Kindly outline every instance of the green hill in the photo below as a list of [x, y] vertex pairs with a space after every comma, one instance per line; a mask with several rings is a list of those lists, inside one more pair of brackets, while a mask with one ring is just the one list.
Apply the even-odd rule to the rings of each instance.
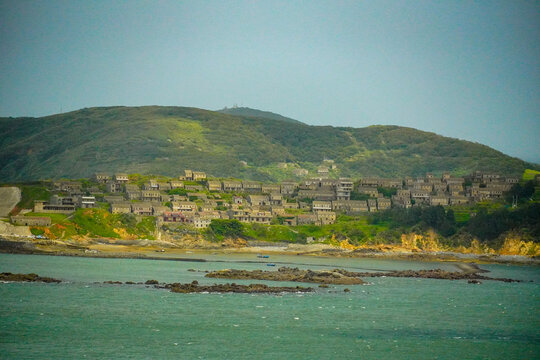
[[[324, 158], [334, 159], [337, 169], [331, 172], [331, 176], [413, 176], [431, 172], [437, 173], [448, 170], [460, 176], [476, 169], [520, 176], [526, 168], [540, 170], [539, 166], [522, 161], [480, 144], [440, 136], [436, 134], [397, 126], [372, 126], [364, 128], [349, 128], [325, 126], [310, 126], [303, 123], [249, 116], [238, 116], [193, 108], [148, 106], [144, 107], [111, 107], [89, 108], [67, 113], [38, 118], [0, 118], [0, 181], [18, 181], [35, 179], [88, 177], [97, 172], [151, 173], [176, 176], [186, 168], [202, 170], [215, 176], [263, 180], [280, 180], [294, 176], [292, 170], [298, 166], [314, 172]], [[284, 162], [290, 165], [285, 169], [277, 164]]]

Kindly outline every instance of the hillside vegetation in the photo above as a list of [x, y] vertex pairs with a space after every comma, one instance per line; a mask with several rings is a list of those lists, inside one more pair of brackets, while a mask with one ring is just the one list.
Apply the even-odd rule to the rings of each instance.
[[[298, 122], [247, 116], [239, 116], [193, 108], [148, 106], [144, 107], [113, 107], [91, 108], [39, 118], [0, 118], [0, 182], [55, 178], [75, 178], [88, 177], [97, 172], [121, 172], [177, 176], [185, 167], [205, 171], [211, 175], [268, 181], [277, 181], [293, 177], [291, 168], [302, 167], [314, 172], [324, 158], [333, 159], [338, 168], [329, 175], [358, 177], [365, 176], [413, 176], [430, 172], [439, 173], [447, 170], [458, 176], [477, 170], [490, 171], [508, 175], [521, 175], [526, 168], [540, 170], [539, 166], [509, 156], [483, 145], [398, 126], [372, 126], [365, 128], [349, 128], [325, 126], [311, 126]], [[286, 170], [277, 165], [284, 162], [290, 164]]]

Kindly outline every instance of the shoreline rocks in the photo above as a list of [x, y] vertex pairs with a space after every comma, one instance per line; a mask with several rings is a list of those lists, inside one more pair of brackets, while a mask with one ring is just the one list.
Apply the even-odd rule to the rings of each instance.
[[60, 280], [48, 277], [42, 277], [34, 273], [24, 274], [17, 274], [6, 272], [0, 274], [0, 281], [21, 282], [34, 282], [55, 283], [59, 283], [62, 281]]
[[281, 267], [276, 271], [269, 271], [255, 270], [251, 271], [245, 270], [228, 269], [211, 272], [205, 275], [206, 277], [213, 278], [240, 279], [253, 279], [260, 280], [283, 281], [301, 282], [327, 284], [344, 285], [365, 284], [363, 280], [355, 276], [350, 276], [333, 270], [329, 271], [324, 271], [302, 270], [298, 268]]
[[247, 293], [270, 294], [308, 292], [312, 292], [314, 288], [297, 286], [295, 287], [274, 287], [263, 284], [256, 284], [242, 285], [233, 283], [206, 285], [199, 285], [197, 281], [193, 281], [192, 283], [177, 283], [167, 284], [162, 288], [170, 289], [171, 292], [178, 293], [200, 293], [204, 292], [215, 293]]
[[489, 280], [507, 282], [521, 282], [521, 280], [517, 280], [505, 278], [493, 278], [481, 275], [475, 272], [452, 272], [439, 269], [431, 270], [411, 270], [380, 272], [352, 272], [342, 269], [324, 270], [320, 271], [306, 270], [301, 270], [297, 268], [282, 267], [275, 271], [269, 271], [255, 270], [251, 271], [245, 270], [228, 269], [211, 272], [205, 276], [211, 278], [236, 279], [249, 279], [279, 281], [289, 281], [339, 285], [356, 284], [362, 284], [366, 283], [360, 278], [373, 277], [388, 277], [411, 278], [439, 279], [446, 280]]

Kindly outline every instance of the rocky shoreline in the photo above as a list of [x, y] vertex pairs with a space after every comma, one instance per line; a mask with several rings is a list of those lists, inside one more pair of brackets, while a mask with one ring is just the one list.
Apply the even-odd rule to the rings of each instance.
[[205, 275], [210, 278], [233, 279], [249, 279], [279, 281], [306, 282], [313, 283], [343, 285], [354, 284], [363, 284], [366, 282], [360, 278], [374, 277], [424, 278], [448, 280], [468, 280], [472, 283], [477, 283], [481, 280], [487, 280], [507, 282], [521, 282], [521, 280], [517, 280], [506, 278], [493, 278], [477, 274], [484, 271], [479, 269], [476, 271], [461, 271], [452, 272], [439, 269], [431, 270], [411, 270], [380, 272], [352, 272], [342, 269], [325, 270], [321, 271], [303, 270], [296, 268], [282, 267], [275, 271], [268, 271], [256, 270], [250, 271], [246, 270], [228, 269], [211, 272]]
[[251, 271], [245, 270], [228, 269], [211, 272], [204, 276], [211, 278], [236, 279], [251, 279], [277, 281], [286, 281], [310, 283], [330, 284], [341, 285], [347, 285], [364, 284], [365, 282], [358, 277], [346, 275], [334, 270], [328, 271], [324, 271], [302, 270], [298, 268], [281, 267], [276, 271], [271, 271], [255, 270]]
[[[266, 246], [261, 246], [206, 248], [186, 248], [180, 247], [168, 248], [160, 247], [157, 243], [153, 246], [148, 245], [141, 247], [122, 244], [103, 243], [99, 242], [78, 245], [56, 241], [52, 246], [49, 242], [41, 242], [18, 238], [8, 238], [0, 235], [0, 253], [66, 256], [105, 258], [129, 258], [157, 260], [192, 261], [206, 261], [203, 259], [185, 258], [181, 256], [188, 251], [193, 251], [202, 255], [207, 253], [242, 254], [298, 255], [320, 257], [394, 259], [416, 261], [457, 261], [462, 262], [479, 261], [485, 263], [518, 264], [529, 265], [540, 265], [540, 258], [514, 255], [469, 254], [450, 252], [417, 252], [383, 251], [371, 249], [363, 249], [350, 251], [334, 247], [325, 246], [290, 244], [286, 247]], [[163, 253], [158, 256], [152, 255], [157, 252]]]
[[[196, 280], [189, 283], [160, 283], [156, 280], [148, 280], [143, 284], [149, 286], [159, 289], [167, 289], [175, 293], [249, 293], [268, 294], [291, 293], [303, 293], [315, 291], [310, 287], [303, 287], [299, 286], [293, 287], [269, 286], [265, 284], [255, 284], [243, 285], [232, 283], [205, 285], [201, 285]], [[123, 284], [130, 285], [143, 285], [142, 281], [137, 283], [129, 281], [123, 283], [119, 281], [104, 281], [103, 284], [110, 284], [119, 285]]]
[[42, 277], [34, 273], [24, 274], [17, 274], [6, 272], [0, 274], [0, 281], [13, 282], [34, 282], [55, 283], [59, 283], [62, 281], [60, 280], [48, 277]]

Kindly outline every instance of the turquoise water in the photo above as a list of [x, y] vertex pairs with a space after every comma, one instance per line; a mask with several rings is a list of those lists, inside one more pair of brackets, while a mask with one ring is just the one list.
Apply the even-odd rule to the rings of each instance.
[[[350, 293], [343, 292], [344, 286], [335, 286], [312, 294], [260, 295], [238, 294], [176, 294], [143, 286], [94, 284], [105, 280], [140, 281], [155, 279], [160, 281], [213, 283], [226, 281], [204, 278], [204, 273], [186, 271], [190, 269], [209, 270], [229, 268], [270, 269], [264, 264], [243, 262], [258, 260], [252, 255], [192, 255], [207, 258], [209, 262], [190, 262], [124, 259], [102, 259], [0, 254], [0, 272], [36, 273], [65, 280], [60, 284], [18, 283], [0, 284], [0, 358], [13, 359], [91, 358], [168, 359], [496, 359], [539, 359], [540, 353], [539, 268], [529, 266], [482, 265], [492, 271], [488, 275], [535, 281], [523, 283], [484, 282], [480, 285], [472, 285], [464, 281], [417, 279], [372, 278], [369, 285], [348, 286]], [[293, 256], [272, 256], [268, 261], [304, 264], [298, 267], [320, 268], [339, 267], [360, 270], [453, 268], [453, 264], [363, 259], [340, 259]], [[293, 283], [264, 283], [297, 286]], [[248, 283], [256, 281], [234, 281], [238, 283]]]

